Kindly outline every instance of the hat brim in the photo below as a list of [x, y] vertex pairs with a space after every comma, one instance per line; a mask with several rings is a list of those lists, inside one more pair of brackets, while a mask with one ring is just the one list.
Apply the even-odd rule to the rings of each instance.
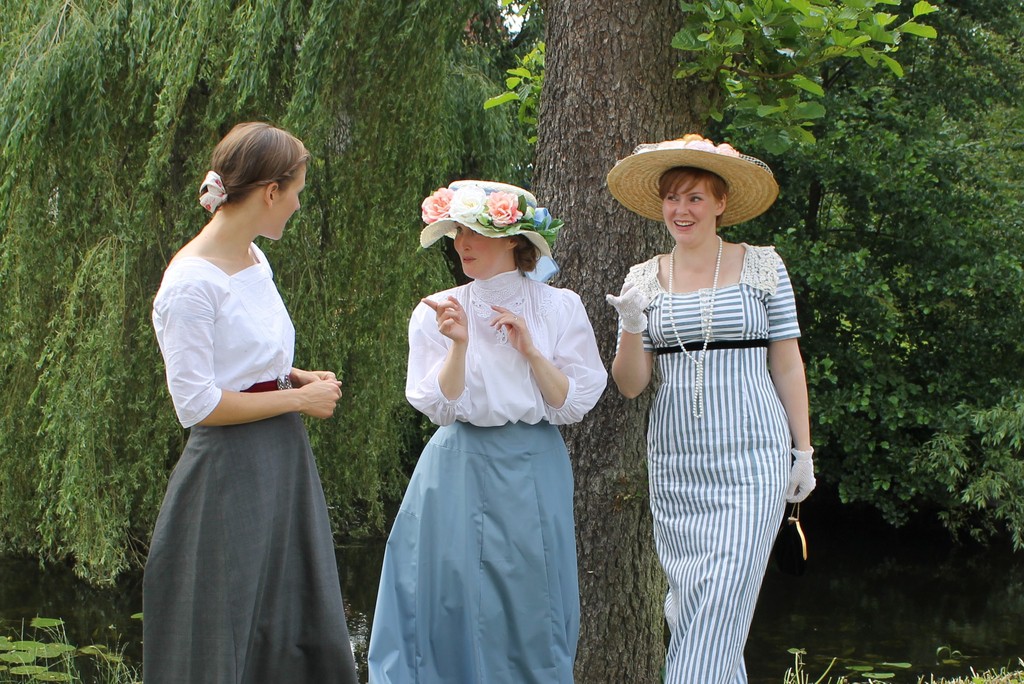
[[551, 250], [545, 239], [538, 232], [526, 230], [515, 230], [507, 232], [497, 231], [478, 224], [461, 222], [453, 219], [444, 219], [428, 225], [420, 232], [420, 245], [425, 249], [443, 237], [455, 238], [459, 226], [463, 226], [489, 238], [499, 238], [510, 237], [514, 235], [522, 235], [540, 250], [541, 255], [551, 257]]
[[723, 226], [735, 225], [764, 213], [775, 202], [780, 189], [770, 171], [757, 160], [749, 157], [739, 157], [693, 149], [665, 149], [639, 152], [619, 161], [607, 175], [608, 190], [626, 208], [644, 217], [659, 221], [663, 221], [662, 204], [659, 189], [660, 177], [670, 169], [677, 167], [694, 167], [708, 170], [722, 177], [728, 186], [726, 208], [719, 224]]

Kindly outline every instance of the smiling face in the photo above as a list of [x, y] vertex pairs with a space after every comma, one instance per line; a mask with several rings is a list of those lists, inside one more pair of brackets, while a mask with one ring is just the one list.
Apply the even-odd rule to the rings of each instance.
[[715, 175], [693, 169], [697, 173], [682, 171], [664, 179], [662, 185], [662, 211], [665, 224], [676, 243], [700, 241], [716, 234], [719, 217], [724, 213], [726, 207], [725, 186]]
[[454, 240], [455, 249], [459, 255], [464, 273], [469, 277], [475, 279], [487, 279], [504, 272], [516, 269], [514, 253], [516, 242], [510, 238], [490, 238], [460, 225]]

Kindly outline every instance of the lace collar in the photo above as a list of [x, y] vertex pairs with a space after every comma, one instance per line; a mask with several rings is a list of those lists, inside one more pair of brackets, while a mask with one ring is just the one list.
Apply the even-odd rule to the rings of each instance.
[[475, 296], [482, 300], [492, 304], [500, 304], [522, 294], [524, 277], [517, 268], [513, 270], [502, 273], [487, 279], [473, 280], [472, 287]]

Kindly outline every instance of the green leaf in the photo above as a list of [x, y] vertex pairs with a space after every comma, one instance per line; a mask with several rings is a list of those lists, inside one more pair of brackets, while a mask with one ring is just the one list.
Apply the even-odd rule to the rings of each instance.
[[772, 155], [779, 155], [784, 153], [792, 147], [792, 141], [780, 132], [776, 133], [769, 133], [764, 136], [761, 141], [765, 149]]
[[823, 97], [825, 93], [821, 85], [801, 74], [797, 74], [789, 79], [790, 83], [797, 87], [820, 97]]
[[831, 46], [826, 48], [820, 53], [822, 59], [831, 59], [831, 58], [846, 54], [849, 50], [845, 47], [837, 46]]
[[790, 0], [788, 4], [805, 16], [810, 16], [812, 11], [811, 3], [807, 0]]
[[697, 51], [706, 49], [706, 44], [699, 40], [697, 33], [688, 29], [682, 29], [674, 36], [671, 43], [673, 48], [685, 51]]
[[674, 78], [680, 79], [687, 78], [696, 74], [704, 69], [702, 64], [692, 62], [688, 62], [674, 71]]
[[924, 38], [933, 39], [937, 37], [937, 32], [935, 28], [925, 25], [910, 21], [908, 21], [898, 27], [901, 31]]
[[824, 29], [826, 24], [824, 16], [816, 14], [807, 16], [796, 19], [796, 24], [807, 29], [818, 30]]
[[33, 676], [33, 680], [47, 682], [71, 682], [73, 680], [69, 674], [61, 672], [54, 672], [48, 671], [38, 673]]
[[916, 17], [938, 11], [938, 7], [931, 4], [925, 0], [921, 0], [915, 4], [913, 8], [913, 17]]
[[763, 117], [768, 117], [776, 113], [784, 112], [788, 109], [786, 105], [782, 104], [774, 105], [767, 105], [763, 104], [758, 106], [756, 110], [758, 116]]
[[744, 43], [744, 32], [740, 29], [737, 28], [729, 34], [729, 36], [722, 42], [721, 47], [728, 48], [732, 48], [742, 46]]
[[802, 126], [790, 126], [785, 129], [789, 135], [789, 140], [796, 140], [798, 143], [812, 145], [816, 142], [816, 138], [810, 130]]
[[507, 90], [514, 90], [519, 84], [523, 82], [523, 79], [519, 77], [511, 77], [506, 79], [505, 83]]
[[512, 92], [506, 92], [488, 99], [484, 102], [483, 109], [489, 109], [512, 101], [516, 101], [519, 99], [516, 93]]
[[528, 70], [521, 67], [510, 69], [506, 72], [515, 76], [519, 76], [525, 78], [532, 78], [532, 73]]
[[894, 59], [884, 54], [878, 53], [880, 58], [890, 69], [896, 76], [901, 77], [904, 75], [904, 71], [901, 65]]
[[34, 653], [22, 651], [13, 651], [1, 654], [0, 655], [0, 661], [1, 661], [13, 664], [26, 664], [33, 663], [36, 659]]
[[878, 25], [882, 27], [887, 26], [897, 19], [896, 15], [889, 13], [882, 12], [878, 12], [874, 14], [874, 18]]
[[816, 102], [800, 102], [793, 110], [796, 118], [805, 120], [822, 118], [826, 112], [825, 107]]
[[24, 665], [22, 666], [14, 667], [10, 669], [11, 674], [22, 675], [32, 675], [47, 671], [45, 667], [37, 665]]
[[62, 626], [65, 623], [60, 619], [53, 618], [35, 617], [30, 622], [31, 627], [36, 628], [53, 628]]

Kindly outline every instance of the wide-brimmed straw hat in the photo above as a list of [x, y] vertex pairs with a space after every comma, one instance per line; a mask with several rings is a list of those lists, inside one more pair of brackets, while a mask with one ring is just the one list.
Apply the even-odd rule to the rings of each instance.
[[720, 176], [728, 187], [726, 209], [721, 218], [720, 226], [734, 225], [758, 216], [768, 209], [778, 196], [779, 188], [768, 165], [756, 158], [741, 154], [727, 143], [717, 145], [697, 134], [689, 134], [683, 138], [659, 143], [639, 145], [630, 156], [617, 162], [607, 177], [608, 188], [612, 195], [628, 209], [647, 218], [663, 221], [662, 200], [659, 194], [660, 179], [665, 172], [676, 167], [694, 167], [710, 171]]
[[514, 185], [482, 180], [460, 180], [452, 183], [446, 188], [440, 188], [422, 201], [421, 216], [427, 225], [420, 233], [420, 245], [425, 248], [445, 236], [454, 238], [460, 225], [487, 237], [498, 238], [522, 235], [538, 248], [541, 254], [549, 257], [562, 222], [552, 218], [547, 210], [537, 206], [537, 200], [531, 193]]

